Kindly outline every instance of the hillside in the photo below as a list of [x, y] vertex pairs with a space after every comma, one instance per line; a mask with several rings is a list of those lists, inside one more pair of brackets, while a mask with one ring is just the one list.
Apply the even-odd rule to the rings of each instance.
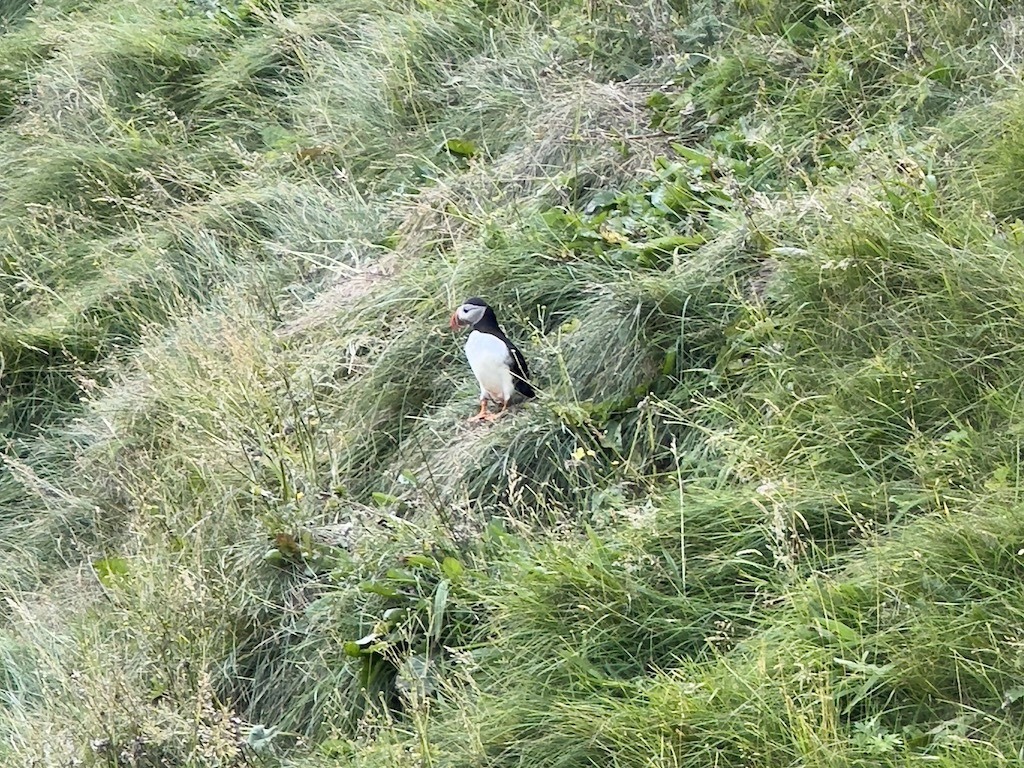
[[[977, 0], [646, 0], [176, 0], [23, 0], [0, 10], [0, 498], [0, 765], [52, 767], [429, 766], [433, 768], [996, 766], [1019, 763], [1024, 739], [1024, 4]], [[470, 425], [478, 390], [447, 318], [467, 296], [485, 296], [529, 362], [539, 396], [492, 424]]]

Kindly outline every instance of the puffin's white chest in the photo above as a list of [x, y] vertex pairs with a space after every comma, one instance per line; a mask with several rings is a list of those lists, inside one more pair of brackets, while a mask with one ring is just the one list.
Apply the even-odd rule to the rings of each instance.
[[481, 395], [489, 395], [492, 400], [507, 402], [514, 394], [514, 381], [509, 367], [511, 360], [508, 349], [504, 342], [492, 335], [473, 330], [470, 334], [465, 349], [467, 359], [481, 388]]

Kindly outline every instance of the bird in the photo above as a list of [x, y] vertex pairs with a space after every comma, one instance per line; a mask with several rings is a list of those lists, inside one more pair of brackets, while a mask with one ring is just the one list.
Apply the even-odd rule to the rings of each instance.
[[[514, 394], [518, 393], [526, 398], [533, 398], [536, 393], [528, 379], [529, 373], [526, 361], [519, 349], [509, 340], [499, 326], [494, 310], [480, 297], [471, 297], [458, 307], [452, 315], [449, 325], [452, 330], [468, 327], [472, 328], [465, 346], [465, 355], [480, 386], [480, 412], [468, 420], [472, 422], [492, 421], [505, 413]], [[488, 408], [488, 401], [492, 401], [501, 406], [499, 413], [491, 413]]]

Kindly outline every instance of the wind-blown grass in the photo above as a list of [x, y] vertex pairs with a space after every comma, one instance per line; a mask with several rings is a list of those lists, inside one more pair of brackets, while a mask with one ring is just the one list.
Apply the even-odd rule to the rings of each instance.
[[[0, 46], [0, 418], [6, 437], [0, 484], [0, 590], [8, 610], [0, 632], [0, 759], [13, 765], [565, 766], [1007, 765], [1019, 757], [1021, 297], [1019, 7], [992, 3], [571, 2], [188, 2], [164, 8], [127, 0], [9, 7]], [[467, 426], [477, 395], [457, 338], [446, 330], [451, 307], [472, 294], [486, 297], [528, 360], [538, 395], [491, 426]]]

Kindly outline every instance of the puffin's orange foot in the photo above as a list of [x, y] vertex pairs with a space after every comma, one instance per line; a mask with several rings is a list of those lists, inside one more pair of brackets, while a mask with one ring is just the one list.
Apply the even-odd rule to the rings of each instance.
[[468, 419], [468, 423], [476, 423], [481, 421], [490, 420], [490, 415], [487, 408], [487, 401], [482, 399], [479, 413]]
[[468, 423], [492, 422], [501, 416], [503, 412], [494, 413], [488, 412], [482, 412], [468, 419]]

